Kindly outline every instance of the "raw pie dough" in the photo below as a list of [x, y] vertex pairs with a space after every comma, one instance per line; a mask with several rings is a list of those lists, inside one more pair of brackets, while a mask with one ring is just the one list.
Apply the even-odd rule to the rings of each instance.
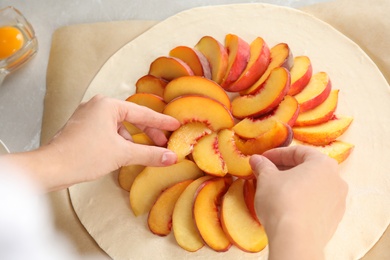
[[[349, 185], [349, 192], [346, 213], [336, 233], [326, 248], [326, 259], [357, 259], [363, 256], [379, 239], [390, 222], [390, 176], [387, 165], [388, 157], [385, 151], [390, 145], [390, 110], [389, 106], [390, 92], [387, 83], [377, 67], [356, 44], [327, 24], [309, 15], [294, 9], [263, 4], [240, 4], [197, 8], [182, 12], [158, 24], [122, 48], [107, 61], [90, 85], [83, 99], [85, 101], [98, 93], [124, 100], [135, 91], [134, 85], [137, 79], [147, 73], [150, 63], [159, 56], [166, 55], [174, 47], [181, 45], [194, 46], [203, 35], [210, 35], [223, 42], [226, 33], [235, 33], [250, 43], [255, 37], [260, 36], [268, 43], [269, 47], [281, 42], [287, 42], [294, 55], [308, 55], [313, 63], [313, 72], [325, 71], [329, 73], [334, 89], [340, 89], [340, 99], [337, 113], [354, 116], [354, 122], [342, 139], [356, 145], [352, 154], [341, 166], [341, 173]], [[186, 252], [177, 245], [172, 234], [167, 237], [160, 237], [152, 234], [148, 229], [145, 216], [135, 218], [129, 206], [128, 193], [120, 189], [116, 181], [117, 172], [96, 181], [77, 185], [69, 188], [71, 200], [75, 211], [82, 223], [103, 250], [114, 259], [185, 259], [189, 258], [210, 259], [267, 259], [268, 248], [257, 254], [245, 253], [233, 246], [227, 253], [216, 253], [206, 246], [197, 252], [193, 253]]]

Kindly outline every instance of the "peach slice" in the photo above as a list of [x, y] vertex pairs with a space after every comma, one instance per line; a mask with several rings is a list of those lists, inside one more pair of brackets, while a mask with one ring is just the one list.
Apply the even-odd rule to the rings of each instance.
[[257, 119], [249, 118], [249, 117], [244, 119], [239, 122], [233, 127], [233, 132], [241, 138], [245, 139], [249, 139], [258, 137], [269, 131], [276, 126], [279, 122], [278, 123], [279, 120], [274, 117], [269, 117], [262, 119]]
[[172, 216], [175, 205], [179, 197], [186, 188], [193, 180], [186, 180], [175, 184], [163, 191], [154, 204], [151, 209], [148, 216], [148, 226], [152, 233], [161, 236], [165, 236], [169, 234], [171, 230], [172, 226]]
[[266, 70], [269, 64], [270, 60], [270, 50], [268, 46], [265, 41], [261, 37], [257, 37], [250, 45], [250, 57], [247, 65], [245, 69], [238, 79], [234, 82], [225, 87], [226, 90], [232, 92], [237, 92], [242, 91], [248, 88], [254, 84], [263, 74]]
[[310, 126], [301, 126], [293, 127], [294, 137], [296, 139], [303, 142], [315, 145], [326, 145], [334, 141], [346, 131], [349, 127], [353, 120], [352, 117], [343, 116], [339, 117], [336, 116], [326, 122], [321, 124]]
[[[147, 93], [135, 93], [127, 98], [126, 101], [134, 103], [138, 105], [144, 106], [149, 108], [157, 112], [162, 113], [164, 109], [166, 104], [161, 97], [158, 96], [153, 94]], [[123, 122], [123, 124], [127, 130], [131, 135], [137, 134], [142, 132], [141, 130], [132, 124], [128, 122]]]
[[165, 107], [163, 113], [171, 116], [179, 120], [183, 124], [190, 122], [202, 122], [206, 124], [211, 130], [217, 131], [224, 128], [230, 128], [234, 125], [234, 121], [232, 116], [229, 110], [223, 105], [219, 102], [213, 99], [207, 97], [196, 95], [185, 95], [177, 98], [168, 103]]
[[139, 133], [132, 135], [132, 139], [134, 143], [146, 145], [155, 145], [154, 141], [145, 133]]
[[312, 109], [305, 112], [299, 114], [297, 119], [295, 123], [295, 126], [303, 126], [319, 124], [323, 123], [331, 119], [337, 107], [338, 101], [338, 96], [339, 90], [332, 90], [327, 99], [322, 103], [316, 107]]
[[205, 173], [216, 176], [221, 176], [227, 175], [228, 169], [224, 160], [221, 155], [221, 151], [222, 152], [218, 146], [219, 142], [218, 141], [218, 137], [217, 133], [213, 132], [212, 134], [206, 135], [199, 139], [195, 145], [192, 153], [193, 159], [200, 169], [204, 171]]
[[171, 81], [166, 87], [163, 95], [164, 99], [167, 103], [180, 96], [191, 94], [203, 95], [216, 100], [223, 104], [226, 108], [230, 108], [231, 105], [229, 97], [223, 89], [218, 84], [211, 80], [202, 77], [194, 76], [184, 76]]
[[312, 76], [309, 82], [305, 88], [301, 92], [294, 96], [297, 100], [300, 105], [300, 112], [304, 112], [314, 108], [320, 104], [328, 97], [332, 87], [331, 81], [327, 73], [323, 72], [318, 72]]
[[134, 180], [139, 173], [144, 170], [145, 166], [141, 165], [127, 165], [129, 166], [124, 166], [119, 169], [118, 178], [118, 183], [121, 188], [127, 191], [130, 191], [132, 185], [134, 181]]
[[312, 65], [310, 60], [309, 57], [305, 56], [298, 56], [294, 58], [294, 62], [292, 67], [290, 71], [291, 75], [291, 86], [288, 95], [292, 95], [293, 96], [297, 94], [302, 91], [302, 89], [306, 87], [306, 86], [310, 80], [312, 75]]
[[199, 41], [194, 48], [198, 50], [206, 57], [209, 62], [211, 69], [211, 79], [219, 84], [221, 83], [224, 76], [226, 72], [228, 65], [228, 54], [226, 49], [223, 44], [214, 38], [210, 36], [203, 36]]
[[172, 57], [168, 57], [162, 56], [163, 57], [159, 57], [152, 62], [150, 66], [149, 72], [148, 74], [156, 77], [166, 79], [164, 80], [170, 81], [176, 78], [184, 76], [190, 76], [194, 75], [194, 74], [190, 67], [183, 61], [177, 58]]
[[168, 141], [167, 148], [175, 152], [178, 158], [178, 162], [182, 160], [188, 155], [192, 152], [194, 146], [198, 140], [203, 136], [211, 133], [212, 131], [204, 124], [200, 122], [191, 122], [183, 125], [172, 133]]
[[244, 189], [244, 199], [247, 207], [249, 211], [253, 218], [254, 219], [260, 224], [255, 208], [255, 203], [256, 183], [256, 179], [251, 179], [249, 180], [245, 180]]
[[338, 140], [333, 141], [327, 145], [319, 146], [313, 145], [295, 140], [294, 140], [292, 144], [293, 145], [303, 145], [312, 147], [316, 149], [334, 159], [340, 164], [346, 160], [350, 155], [354, 149], [354, 145], [349, 143]]
[[243, 154], [238, 150], [235, 144], [234, 137], [234, 131], [227, 129], [222, 129], [218, 134], [218, 144], [219, 150], [222, 156], [222, 157], [226, 164], [228, 172], [229, 173], [234, 176], [242, 178], [253, 178], [253, 173], [249, 163], [249, 159], [250, 157]]
[[178, 199], [176, 203], [173, 211], [172, 220], [172, 230], [175, 238], [180, 247], [188, 251], [193, 252], [197, 251], [205, 245], [199, 233], [194, 220], [193, 215], [193, 207], [195, 194], [200, 185], [204, 182], [214, 177], [211, 176], [203, 176], [193, 181], [183, 192]]
[[136, 85], [136, 93], [148, 93], [156, 95], [160, 97], [164, 96], [163, 95], [164, 89], [168, 82], [160, 78], [150, 75], [144, 75], [144, 76], [138, 79], [135, 85]]
[[195, 76], [201, 76], [206, 78], [211, 79], [211, 71], [209, 63], [206, 57], [199, 51], [193, 48], [192, 48], [185, 46], [178, 46], [174, 48], [169, 52], [169, 56], [177, 58], [185, 62], [191, 69], [194, 73]]
[[253, 217], [247, 206], [244, 195], [244, 188], [245, 180], [241, 179], [238, 179], [233, 182], [224, 196], [222, 201], [221, 212], [221, 221], [223, 229], [232, 243], [242, 250], [248, 252], [258, 252], [264, 249], [268, 243], [268, 239], [263, 226]]
[[223, 196], [233, 180], [227, 176], [222, 178], [217, 178], [206, 181], [201, 184], [196, 193], [193, 209], [193, 216], [198, 230], [205, 243], [214, 250], [218, 252], [226, 251], [231, 247], [231, 243], [222, 228], [219, 217], [220, 213], [218, 207]]
[[260, 89], [271, 73], [273, 69], [280, 67], [284, 67], [289, 70], [291, 66], [293, 61], [292, 54], [289, 47], [286, 43], [280, 43], [271, 48], [270, 53], [270, 62], [266, 70], [262, 75], [252, 86], [247, 89], [240, 92], [241, 95], [245, 95], [252, 94], [256, 93]]
[[288, 70], [282, 67], [279, 67], [272, 70], [267, 79], [264, 83], [263, 87], [258, 92], [253, 95], [238, 96], [232, 100], [232, 108], [231, 108], [233, 116], [240, 119], [242, 118], [259, 116], [269, 112], [279, 105], [280, 102], [282, 101], [288, 90], [290, 85], [290, 74]]
[[222, 80], [221, 85], [224, 89], [230, 85], [230, 84], [238, 79], [246, 67], [248, 63], [250, 55], [250, 47], [248, 43], [236, 35], [232, 34], [227, 34], [225, 37], [225, 46], [227, 50], [228, 54], [228, 66], [225, 74]]
[[200, 177], [204, 174], [196, 165], [194, 162], [188, 160], [184, 160], [173, 165], [165, 167], [147, 167], [135, 178], [129, 195], [131, 208], [136, 216], [143, 214], [149, 211], [162, 191], [176, 183], [190, 179], [195, 179]]
[[292, 127], [295, 123], [299, 115], [299, 111], [300, 109], [298, 101], [292, 96], [288, 95], [286, 95], [277, 108], [272, 112], [272, 116], [281, 121], [287, 124]]
[[274, 126], [270, 130], [259, 136], [255, 138], [249, 139], [241, 139], [238, 135], [234, 135], [235, 141], [237, 147], [242, 153], [246, 155], [261, 154], [266, 151], [270, 149], [283, 146], [287, 146], [291, 143], [293, 135], [293, 131], [292, 131], [291, 127], [286, 124], [276, 120]]

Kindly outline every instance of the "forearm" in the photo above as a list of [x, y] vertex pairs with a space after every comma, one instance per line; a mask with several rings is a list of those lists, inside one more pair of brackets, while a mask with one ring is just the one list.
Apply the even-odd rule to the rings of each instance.
[[45, 191], [53, 191], [68, 187], [73, 184], [69, 177], [70, 173], [66, 166], [72, 162], [64, 163], [63, 160], [58, 151], [48, 146], [45, 146], [33, 151], [9, 154], [2, 156], [0, 160], [1, 164], [5, 163], [16, 167], [40, 186]]

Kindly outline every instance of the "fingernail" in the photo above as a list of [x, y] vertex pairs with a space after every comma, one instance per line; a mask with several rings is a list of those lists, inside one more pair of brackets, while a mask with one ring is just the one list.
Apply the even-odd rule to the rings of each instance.
[[177, 157], [175, 153], [170, 151], [166, 152], [164, 152], [162, 156], [161, 163], [164, 165], [172, 165], [172, 164], [176, 163]]

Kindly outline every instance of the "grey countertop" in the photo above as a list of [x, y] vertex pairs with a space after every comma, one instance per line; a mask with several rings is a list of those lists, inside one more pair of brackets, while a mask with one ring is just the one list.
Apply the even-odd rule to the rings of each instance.
[[39, 43], [39, 51], [33, 59], [23, 67], [12, 74], [6, 77], [0, 88], [0, 138], [11, 152], [27, 151], [39, 147], [43, 108], [43, 104], [46, 88], [46, 72], [50, 50], [51, 38], [54, 31], [61, 27], [74, 24], [129, 20], [162, 20], [180, 11], [199, 6], [237, 3], [260, 2], [287, 6], [296, 8], [325, 1], [327, 0], [273, 0], [261, 1], [235, 0], [163, 0], [105, 0], [89, 0], [85, 1], [77, 0], [62, 1], [58, 0], [47, 1], [43, 0], [28, 1], [22, 0], [0, 0], [0, 7], [13, 6], [21, 11], [34, 27]]

